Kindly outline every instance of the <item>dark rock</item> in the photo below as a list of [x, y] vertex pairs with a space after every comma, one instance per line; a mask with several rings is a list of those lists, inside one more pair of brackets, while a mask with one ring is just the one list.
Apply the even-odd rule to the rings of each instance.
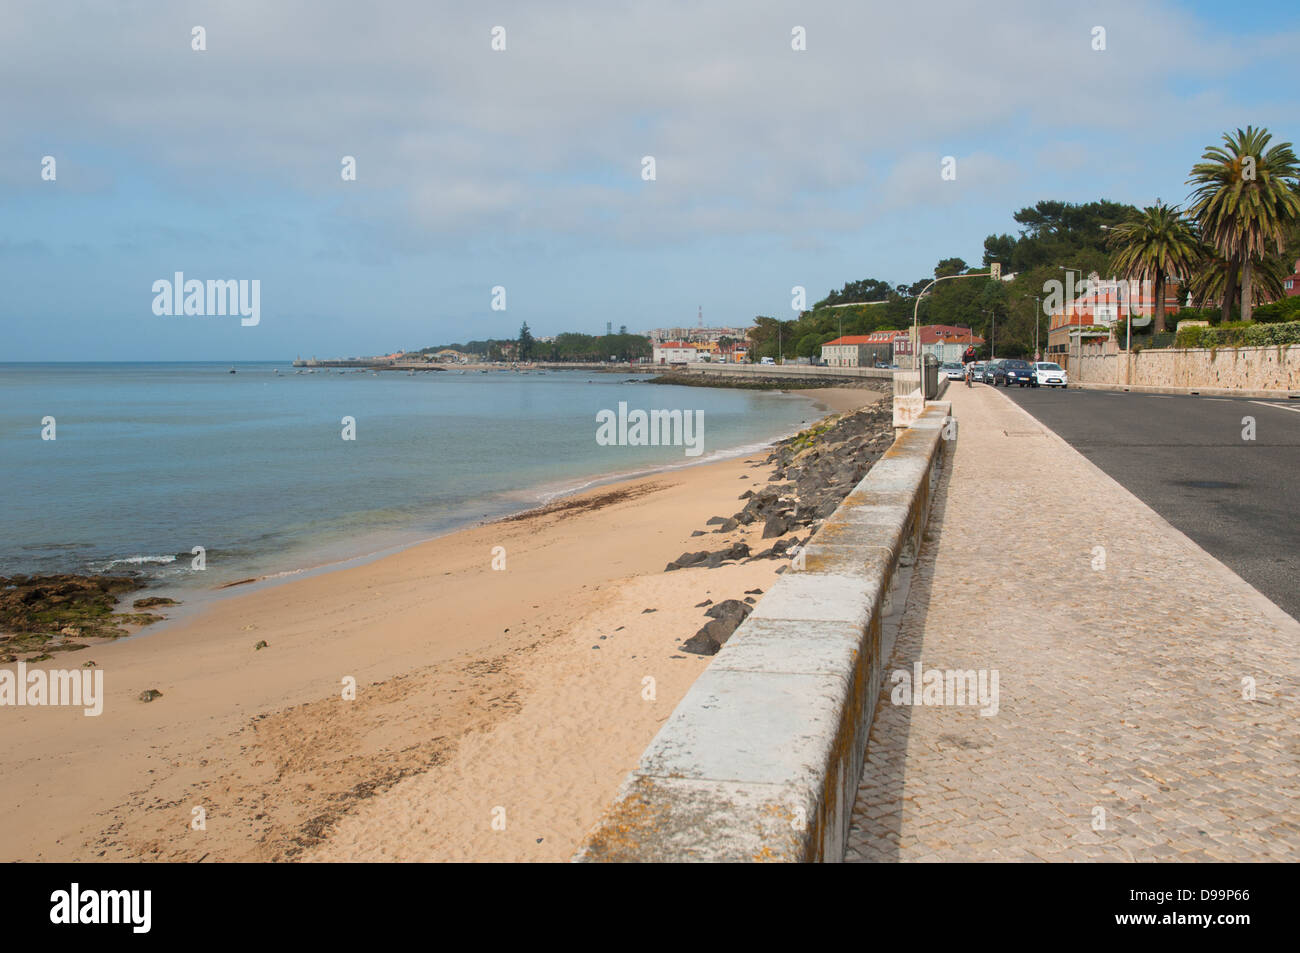
[[753, 610], [743, 602], [732, 598], [721, 602], [706, 611], [705, 615], [715, 620], [732, 621], [737, 625]]
[[760, 588], [756, 588], [752, 590], [746, 590], [745, 593], [751, 595], [759, 595], [763, 594], [763, 590]]
[[752, 611], [751, 607], [737, 600], [725, 600], [708, 610], [705, 614], [711, 617], [711, 621], [704, 626], [691, 638], [682, 645], [682, 650], [702, 655], [713, 655], [717, 653], [748, 614]]
[[719, 529], [715, 530], [715, 533], [726, 533], [734, 531], [738, 527], [739, 523], [737, 519], [731, 518], [725, 521], [720, 525]]
[[710, 626], [714, 626], [716, 622], [710, 622], [689, 639], [684, 642], [680, 648], [684, 651], [698, 655], [711, 656], [716, 654], [721, 649], [721, 643], [716, 640], [710, 631]]
[[694, 606], [695, 608], [699, 608], [708, 606], [713, 604], [713, 600], [707, 598], [706, 600]]
[[643, 610], [642, 614], [647, 614], [657, 612], [658, 610], [654, 608], [647, 608]]
[[699, 536], [706, 535], [705, 531], [696, 530], [691, 533], [691, 537], [695, 537]]
[[133, 601], [133, 608], [138, 609], [142, 609], [151, 608], [159, 606], [170, 606], [179, 604], [176, 600], [164, 597], [148, 597]]
[[777, 515], [768, 519], [764, 527], [762, 538], [767, 539], [784, 535], [790, 528], [790, 520], [785, 516]]
[[721, 525], [727, 521], [726, 517], [715, 516], [706, 521], [706, 525]]
[[150, 702], [163, 696], [159, 690], [150, 688], [141, 693], [138, 697], [141, 702]]
[[727, 549], [714, 552], [702, 551], [694, 553], [684, 553], [675, 560], [667, 565], [665, 572], [677, 569], [698, 567], [711, 568], [716, 568], [728, 560], [737, 560], [749, 555], [749, 547], [743, 543], [736, 543]]
[[751, 498], [754, 494], [752, 490], [748, 490], [741, 494], [738, 498], [742, 500], [746, 499]]

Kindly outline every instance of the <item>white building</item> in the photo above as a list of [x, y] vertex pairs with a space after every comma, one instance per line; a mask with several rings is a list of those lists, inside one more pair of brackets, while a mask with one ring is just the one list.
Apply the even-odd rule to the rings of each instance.
[[677, 341], [672, 341], [653, 345], [653, 363], [658, 364], [683, 364], [700, 362], [704, 359], [702, 352], [689, 343]]

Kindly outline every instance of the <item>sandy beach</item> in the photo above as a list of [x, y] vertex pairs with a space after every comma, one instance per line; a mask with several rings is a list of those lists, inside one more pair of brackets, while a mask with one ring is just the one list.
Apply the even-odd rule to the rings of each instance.
[[[637, 757], [710, 658], [678, 650], [707, 620], [698, 602], [737, 599], [771, 586], [781, 559], [664, 573], [665, 564], [683, 552], [742, 542], [764, 549], [761, 523], [693, 538], [710, 517], [735, 513], [741, 493], [767, 481], [766, 452], [597, 487], [527, 515], [454, 533], [365, 564], [238, 594], [156, 634], [94, 647], [41, 664], [51, 668], [93, 660], [104, 675], [104, 714], [94, 718], [68, 708], [8, 708], [0, 748], [0, 860], [566, 860], [596, 819]], [[802, 391], [821, 403], [808, 420], [876, 402], [882, 395], [868, 389]], [[151, 703], [138, 700], [150, 688], [162, 693]]]

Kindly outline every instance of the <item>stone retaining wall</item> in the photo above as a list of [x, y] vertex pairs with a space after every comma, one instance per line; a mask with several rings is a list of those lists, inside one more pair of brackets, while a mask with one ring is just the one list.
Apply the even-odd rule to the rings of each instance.
[[951, 404], [935, 402], [904, 432], [845, 500], [727, 642], [662, 727], [574, 859], [581, 862], [654, 861], [837, 861], [842, 859], [890, 639], [886, 618], [894, 611], [896, 578], [915, 562], [946, 444], [942, 432]]
[[1070, 356], [1068, 370], [1071, 383], [1119, 384], [1140, 387], [1269, 391], [1285, 392], [1300, 390], [1300, 345], [1206, 349], [1150, 349], [1134, 352], [1126, 379], [1125, 354]]

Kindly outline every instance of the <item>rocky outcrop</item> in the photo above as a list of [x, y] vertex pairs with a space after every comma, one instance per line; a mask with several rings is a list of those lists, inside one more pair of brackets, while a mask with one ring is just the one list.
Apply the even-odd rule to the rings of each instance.
[[48, 657], [49, 653], [84, 648], [85, 643], [66, 641], [73, 638], [114, 639], [129, 633], [123, 626], [146, 625], [163, 617], [148, 613], [117, 614], [114, 610], [120, 596], [144, 587], [144, 581], [128, 576], [90, 576], [60, 574], [56, 575], [0, 577], [0, 658], [11, 660], [24, 656], [34, 662], [34, 652]]

